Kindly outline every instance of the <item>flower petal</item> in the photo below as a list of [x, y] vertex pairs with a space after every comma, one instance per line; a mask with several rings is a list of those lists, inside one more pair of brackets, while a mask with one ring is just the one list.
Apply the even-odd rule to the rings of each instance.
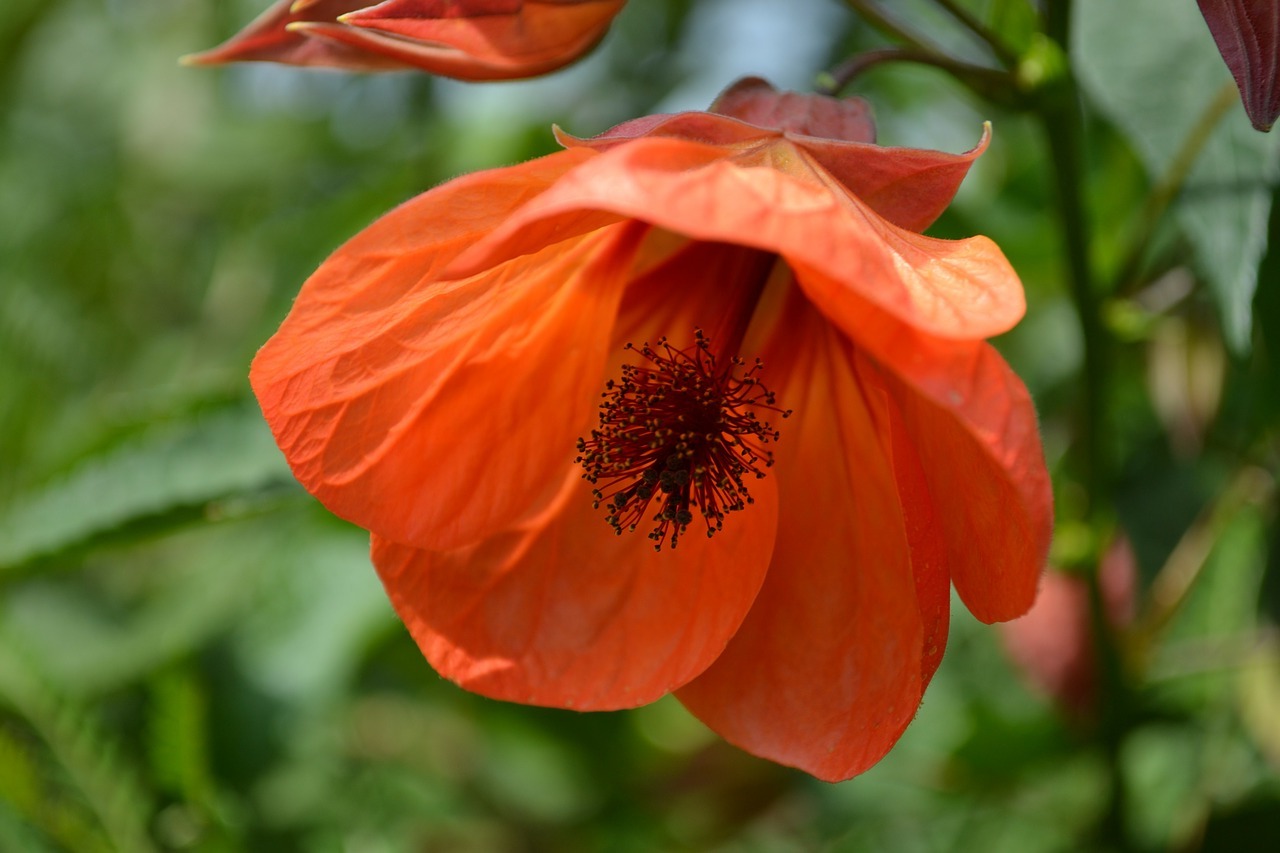
[[[1030, 608], [1051, 541], [1053, 518], [1051, 483], [1044, 462], [1035, 409], [1025, 386], [989, 343], [941, 341], [893, 320], [846, 288], [811, 269], [796, 273], [809, 297], [860, 343], [859, 368], [866, 376], [879, 375], [911, 446], [917, 450], [937, 518], [946, 541], [947, 563], [953, 584], [972, 613], [987, 623], [1014, 618]], [[904, 497], [909, 512], [913, 503]]]
[[468, 690], [508, 701], [587, 710], [633, 707], [655, 700], [700, 673], [718, 656], [747, 613], [763, 579], [773, 545], [777, 514], [776, 486], [771, 477], [751, 484], [756, 503], [727, 519], [723, 530], [709, 538], [692, 531], [674, 547], [657, 552], [643, 532], [618, 535], [605, 522], [603, 509], [593, 509], [590, 488], [575, 469], [567, 473], [559, 493], [539, 514], [476, 545], [443, 554], [417, 550], [373, 536], [373, 559], [397, 611], [437, 672]]
[[888, 393], [876, 370], [868, 370], [868, 358], [861, 354], [856, 357], [858, 365], [858, 378], [865, 388], [872, 388], [886, 399], [886, 405], [875, 409], [876, 425], [890, 459], [904, 518], [905, 529], [910, 549], [912, 570], [923, 628], [922, 680], [926, 685], [940, 665], [946, 645], [949, 626], [950, 598], [950, 583], [946, 537], [937, 506], [930, 492], [928, 476], [899, 410], [887, 397]]
[[332, 511], [385, 537], [421, 547], [448, 548], [474, 542], [510, 522], [559, 485], [559, 473], [594, 402], [608, 354], [615, 314], [642, 229], [637, 226], [608, 229], [507, 262], [466, 279], [442, 279], [439, 268], [472, 238], [583, 155], [567, 151], [568, 160], [553, 157], [447, 184], [390, 213], [333, 255], [305, 285], [288, 319], [255, 359], [250, 377], [264, 412], [298, 479]]
[[769, 139], [730, 158], [718, 147], [670, 138], [646, 138], [609, 149], [571, 172], [456, 261], [455, 273], [463, 274], [491, 263], [491, 258], [534, 250], [547, 241], [596, 228], [620, 216], [634, 217], [695, 239], [736, 243], [777, 252], [793, 264], [817, 268], [843, 292], [854, 292], [905, 322], [938, 337], [978, 340], [1007, 330], [1021, 318], [1025, 307], [1021, 283], [998, 248], [983, 236], [953, 242], [924, 237], [891, 224], [846, 191], [789, 140]]
[[840, 183], [880, 216], [897, 227], [920, 233], [936, 220], [951, 202], [973, 163], [988, 147], [991, 135], [989, 123], [975, 147], [959, 155], [931, 150], [893, 147], [843, 145], [823, 140], [805, 140], [805, 150]]
[[897, 488], [873, 420], [887, 403], [880, 393], [865, 394], [853, 371], [847, 342], [793, 290], [786, 317], [764, 357], [770, 377], [785, 372], [778, 399], [796, 412], [782, 427], [775, 468], [781, 509], [773, 562], [753, 608], [718, 661], [676, 694], [689, 709], [723, 737], [754, 754], [803, 769], [825, 780], [845, 779], [870, 767], [892, 746], [915, 713], [922, 693], [922, 627]]
[[[837, 114], [824, 123], [829, 134], [847, 134], [842, 138], [786, 132], [748, 121], [787, 123], [785, 118], [772, 119], [766, 114], [727, 115], [699, 112], [649, 116], [625, 122], [592, 138], [578, 138], [556, 128], [557, 140], [566, 147], [588, 147], [602, 151], [642, 137], [669, 137], [739, 149], [749, 141], [786, 136], [834, 179], [890, 223], [910, 231], [923, 232], [948, 206], [973, 163], [988, 148], [991, 127], [987, 124], [976, 147], [959, 155], [930, 150], [890, 147], [844, 139], [875, 138], [869, 115], [863, 116], [846, 101], [792, 93], [775, 93], [775, 98], [802, 98], [812, 111], [821, 115], [827, 110], [814, 109], [808, 100], [829, 101], [828, 110]], [[721, 98], [730, 97], [737, 86], [760, 81], [752, 79], [735, 84]], [[787, 110], [785, 99], [776, 109]], [[858, 130], [864, 120], [869, 130]], [[812, 119], [814, 128], [820, 126], [818, 119]]]

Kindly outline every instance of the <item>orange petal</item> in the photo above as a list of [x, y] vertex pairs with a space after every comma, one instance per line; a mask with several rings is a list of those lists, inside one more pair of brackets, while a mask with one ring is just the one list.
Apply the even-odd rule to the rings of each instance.
[[834, 143], [827, 140], [805, 140], [804, 150], [839, 182], [880, 216], [897, 227], [913, 232], [922, 232], [937, 219], [950, 203], [973, 163], [986, 149], [990, 140], [990, 125], [985, 125], [982, 137], [973, 149], [958, 155], [933, 150]]
[[718, 661], [676, 694], [691, 711], [722, 736], [753, 754], [799, 768], [828, 781], [847, 778], [868, 768], [886, 753], [915, 714], [922, 691], [922, 627], [896, 483], [874, 422], [887, 402], [879, 392], [865, 393], [854, 373], [846, 341], [793, 291], [787, 318], [764, 357], [770, 382], [783, 372], [779, 402], [796, 410], [781, 426], [776, 472], [781, 510], [773, 562], [752, 610]]
[[552, 188], [516, 213], [490, 236], [457, 260], [456, 273], [463, 273], [491, 264], [491, 258], [534, 250], [547, 241], [596, 228], [618, 216], [634, 217], [695, 239], [736, 243], [781, 253], [791, 264], [817, 268], [836, 289], [820, 302], [834, 302], [832, 319], [848, 331], [838, 312], [840, 293], [852, 292], [929, 334], [956, 339], [981, 339], [1007, 330], [1021, 318], [1025, 305], [1021, 283], [998, 248], [983, 236], [955, 241], [927, 238], [891, 224], [845, 190], [788, 140], [769, 139], [730, 158], [724, 149], [671, 138], [643, 138], [608, 150], [569, 173]]
[[[929, 481], [918, 451], [906, 429], [901, 412], [890, 401], [875, 411], [877, 428], [889, 454], [902, 510], [910, 550], [912, 571], [924, 629], [923, 640], [922, 678], [926, 686], [940, 664], [946, 646], [949, 624], [950, 598], [950, 581], [946, 538], [937, 506], [929, 489]], [[865, 388], [874, 388], [878, 395], [888, 395], [876, 371], [867, 369], [867, 359], [858, 356], [858, 378]]]
[[905, 437], [917, 453], [946, 544], [947, 566], [958, 593], [975, 616], [988, 622], [1012, 619], [1030, 608], [1052, 535], [1053, 509], [1051, 486], [1043, 455], [1034, 406], [1024, 385], [992, 347], [984, 342], [939, 341], [901, 324], [849, 293], [841, 297], [839, 288], [813, 271], [798, 272], [808, 294], [820, 294], [819, 310], [833, 310], [832, 299], [842, 301], [837, 311], [853, 330], [860, 345], [859, 368], [869, 379], [876, 376], [888, 392]]
[[559, 484], [559, 474], [596, 399], [608, 351], [614, 319], [640, 232], [636, 228], [609, 229], [504, 263], [464, 280], [440, 278], [440, 267], [464, 244], [582, 155], [567, 151], [568, 160], [553, 157], [447, 184], [390, 213], [332, 256], [305, 285], [289, 317], [256, 358], [250, 376], [264, 412], [298, 479], [334, 512], [389, 539], [426, 547], [453, 548], [475, 541], [511, 522]]
[[656, 552], [642, 531], [618, 535], [605, 522], [603, 509], [593, 509], [590, 488], [575, 470], [565, 472], [563, 487], [547, 507], [518, 526], [473, 546], [443, 554], [417, 550], [373, 536], [373, 559], [397, 611], [426, 656], [439, 673], [468, 690], [498, 699], [584, 710], [628, 708], [653, 701], [699, 674], [718, 656], [747, 613], [763, 579], [773, 546], [777, 514], [776, 487], [771, 477], [751, 483], [755, 504], [727, 518], [723, 530], [710, 539], [691, 529], [675, 548]]

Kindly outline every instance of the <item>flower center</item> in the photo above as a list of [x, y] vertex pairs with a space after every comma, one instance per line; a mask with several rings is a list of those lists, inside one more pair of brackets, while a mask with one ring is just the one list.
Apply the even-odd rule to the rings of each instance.
[[708, 537], [723, 527], [724, 516], [754, 502], [746, 487], [746, 479], [765, 477], [764, 470], [773, 465], [773, 454], [763, 446], [778, 439], [779, 433], [758, 415], [758, 410], [774, 411], [784, 418], [792, 413], [776, 407], [774, 394], [762, 385], [757, 375], [763, 366], [758, 358], [748, 370], [734, 376], [746, 362], [736, 356], [721, 370], [706, 338], [699, 328], [692, 348], [674, 349], [664, 336], [654, 348], [647, 343], [638, 349], [629, 343], [626, 348], [638, 352], [644, 363], [623, 366], [621, 381], [609, 380], [603, 393], [598, 427], [577, 443], [577, 462], [584, 467], [584, 478], [594, 485], [595, 507], [606, 506], [606, 521], [619, 533], [636, 530], [644, 521], [651, 504], [657, 503], [653, 529], [648, 535], [658, 551], [668, 541], [673, 549], [694, 519], [694, 509], [704, 518]]

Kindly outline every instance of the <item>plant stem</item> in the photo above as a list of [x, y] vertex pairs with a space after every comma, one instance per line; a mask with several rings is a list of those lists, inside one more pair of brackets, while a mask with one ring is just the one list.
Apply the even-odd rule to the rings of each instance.
[[1078, 315], [1084, 352], [1081, 416], [1076, 428], [1077, 450], [1083, 483], [1090, 498], [1090, 516], [1094, 518], [1110, 477], [1100, 440], [1106, 426], [1104, 416], [1108, 355], [1108, 343], [1101, 319], [1100, 301], [1094, 287], [1088, 250], [1090, 237], [1082, 195], [1083, 182], [1081, 126], [1075, 81], [1069, 81], [1062, 96], [1043, 106], [1039, 116], [1049, 148], [1063, 238], [1069, 290]]
[[1065, 49], [1068, 45], [1070, 32], [1072, 5], [1071, 0], [1047, 0], [1044, 15], [1044, 28], [1047, 35]]
[[836, 95], [865, 72], [879, 65], [894, 62], [911, 62], [939, 68], [948, 72], [960, 80], [966, 82], [973, 88], [996, 99], [1001, 89], [1012, 89], [1013, 83], [1006, 72], [962, 62], [923, 50], [912, 48], [889, 47], [866, 52], [847, 59], [827, 74], [822, 89], [829, 95]]
[[919, 36], [868, 0], [845, 0], [846, 4], [865, 20], [883, 32], [922, 52], [937, 55], [942, 53], [926, 40]]
[[954, 18], [982, 40], [1006, 67], [1011, 67], [1017, 63], [1018, 58], [999, 36], [984, 24], [969, 11], [954, 0], [935, 0], [936, 3], [944, 9]]
[[[1078, 315], [1084, 352], [1080, 417], [1076, 425], [1075, 453], [1088, 499], [1087, 519], [1096, 537], [1108, 522], [1104, 514], [1111, 483], [1111, 471], [1105, 448], [1109, 340], [1101, 319], [1099, 294], [1095, 290], [1089, 254], [1090, 232], [1083, 196], [1083, 127], [1079, 89], [1070, 70], [1062, 82], [1041, 97], [1036, 109], [1048, 145], [1063, 236], [1069, 290]], [[1100, 843], [1109, 849], [1134, 850], [1126, 828], [1127, 796], [1121, 757], [1122, 746], [1133, 723], [1127, 669], [1109, 621], [1100, 582], [1098, 561], [1088, 575], [1092, 635], [1099, 681], [1099, 742], [1105, 752], [1111, 789], [1108, 807], [1097, 827]], [[1044, 17], [1046, 34], [1059, 45], [1064, 56], [1070, 57], [1070, 0], [1047, 0]]]

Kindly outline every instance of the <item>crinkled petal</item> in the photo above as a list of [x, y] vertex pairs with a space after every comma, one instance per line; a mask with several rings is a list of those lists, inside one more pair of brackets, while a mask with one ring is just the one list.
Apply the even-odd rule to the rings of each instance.
[[[989, 124], [975, 148], [959, 155], [930, 150], [880, 146], [819, 136], [807, 136], [752, 124], [735, 117], [706, 112], [690, 112], [681, 114], [647, 116], [621, 124], [595, 137], [581, 139], [556, 128], [557, 140], [566, 147], [588, 147], [601, 151], [644, 137], [669, 137], [719, 146], [742, 147], [747, 143], [785, 136], [833, 178], [888, 222], [912, 232], [922, 232], [937, 219], [950, 203], [973, 163], [987, 148], [990, 138]], [[857, 129], [837, 130], [832, 131], [856, 134]]]
[[915, 714], [922, 692], [922, 625], [896, 483], [875, 424], [887, 402], [874, 388], [867, 393], [856, 378], [847, 343], [826, 321], [796, 297], [764, 357], [768, 381], [779, 382], [779, 401], [796, 412], [782, 424], [775, 469], [781, 509], [773, 562], [753, 608], [723, 654], [708, 670], [676, 693], [683, 703], [717, 733], [753, 754], [799, 768], [828, 781], [847, 778], [868, 768], [886, 753]]
[[451, 548], [474, 542], [511, 522], [558, 485], [558, 474], [599, 391], [618, 305], [642, 230], [638, 225], [607, 229], [503, 263], [465, 279], [443, 279], [439, 269], [460, 247], [554, 177], [567, 162], [556, 157], [449, 183], [390, 213], [337, 252], [308, 280], [286, 322], [256, 357], [250, 377], [268, 421], [297, 478], [332, 511], [387, 538], [420, 547]]
[[582, 233], [623, 217], [633, 217], [696, 239], [737, 243], [779, 253], [792, 264], [817, 268], [842, 291], [854, 292], [900, 320], [938, 337], [978, 340], [1007, 330], [1021, 318], [1025, 305], [1021, 283], [999, 249], [984, 236], [955, 241], [928, 238], [893, 225], [846, 191], [789, 140], [772, 140], [729, 159], [720, 148], [677, 139], [641, 139], [608, 150], [574, 170], [536, 200], [518, 211], [488, 238], [457, 259], [455, 271], [462, 274], [491, 263], [491, 258], [529, 251], [567, 234]]
[[765, 574], [773, 544], [777, 514], [776, 486], [770, 478], [751, 484], [755, 504], [727, 519], [723, 530], [710, 539], [692, 528], [676, 547], [657, 551], [642, 531], [618, 535], [605, 522], [603, 509], [593, 509], [590, 489], [576, 470], [568, 471], [558, 495], [544, 509], [517, 526], [470, 547], [442, 554], [418, 550], [373, 537], [373, 558], [395, 608], [436, 671], [466, 689], [497, 699], [584, 710], [622, 709], [651, 702], [693, 678], [718, 657], [748, 611]]
[[886, 316], [850, 290], [812, 270], [798, 270], [798, 279], [814, 303], [861, 345], [860, 370], [879, 374], [907, 436], [918, 454], [946, 546], [947, 564], [953, 584], [973, 614], [987, 623], [1014, 618], [1030, 608], [1051, 540], [1053, 517], [1051, 486], [1043, 455], [1035, 409], [1027, 389], [994, 348], [983, 342], [944, 341], [932, 338]]

